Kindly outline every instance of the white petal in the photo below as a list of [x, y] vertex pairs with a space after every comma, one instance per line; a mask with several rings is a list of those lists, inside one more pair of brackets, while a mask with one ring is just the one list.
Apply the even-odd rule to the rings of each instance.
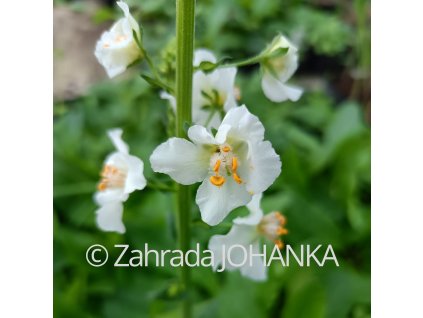
[[247, 184], [247, 190], [254, 194], [264, 192], [275, 180], [280, 175], [282, 164], [280, 158], [276, 153], [269, 141], [264, 141], [256, 143], [249, 143], [249, 174]]
[[128, 6], [125, 2], [121, 1], [118, 1], [117, 4], [122, 10], [123, 11], [126, 18], [127, 18], [131, 28], [138, 34], [138, 36], [140, 35], [140, 31], [138, 23], [136, 21], [131, 14]]
[[133, 37], [132, 28], [130, 22], [127, 18], [121, 18], [112, 26], [110, 30], [103, 33], [99, 41], [97, 42], [95, 50], [95, 55], [99, 62], [105, 69], [109, 77], [112, 78], [124, 72], [130, 64], [140, 57], [140, 51]]
[[235, 80], [237, 71], [237, 67], [230, 67], [228, 68], [218, 69], [215, 71], [219, 80], [216, 84], [216, 89], [219, 91], [233, 91], [233, 89], [235, 85]]
[[237, 224], [256, 225], [260, 222], [263, 216], [263, 212], [260, 206], [260, 202], [262, 197], [262, 193], [260, 193], [253, 196], [251, 201], [247, 204], [247, 207], [250, 212], [249, 216], [243, 217], [239, 217], [233, 220], [233, 223]]
[[229, 125], [223, 124], [221, 124], [216, 134], [215, 139], [218, 144], [222, 144], [226, 142], [227, 136], [231, 130], [233, 128]]
[[222, 221], [232, 210], [248, 203], [252, 197], [246, 189], [244, 184], [238, 184], [228, 176], [225, 183], [220, 187], [213, 185], [208, 178], [202, 183], [198, 189], [196, 197], [196, 202], [200, 209], [202, 220], [206, 223], [212, 226], [216, 225]]
[[123, 209], [123, 204], [120, 202], [111, 202], [107, 204], [100, 207], [96, 212], [96, 218], [97, 224], [99, 228], [105, 231], [111, 231], [121, 233], [125, 233], [125, 227], [122, 221]]
[[232, 127], [230, 132], [231, 136], [235, 136], [244, 140], [259, 141], [264, 140], [264, 126], [257, 117], [249, 112], [245, 105], [239, 106], [241, 107], [236, 107], [228, 111], [222, 122], [222, 125], [228, 125]]
[[137, 157], [130, 155], [126, 155], [127, 167], [127, 175], [126, 179], [124, 193], [130, 193], [136, 190], [141, 190], [145, 188], [146, 184], [146, 180], [143, 174], [144, 164], [142, 160]]
[[117, 188], [113, 189], [107, 189], [103, 191], [99, 191], [95, 193], [94, 197], [94, 201], [99, 205], [103, 205], [108, 204], [112, 202], [123, 202], [127, 200], [128, 196], [128, 194], [124, 192], [124, 189], [120, 188]]
[[129, 150], [129, 148], [127, 144], [123, 141], [121, 137], [123, 132], [122, 129], [117, 128], [115, 129], [109, 130], [107, 133], [113, 144], [118, 151], [122, 153], [128, 154]]
[[[251, 279], [255, 281], [265, 281], [267, 278], [267, 267], [264, 262], [262, 257], [256, 257], [256, 256], [251, 258], [251, 267], [249, 263], [248, 262], [245, 266], [241, 267], [241, 273], [242, 275]], [[256, 242], [252, 244], [252, 251], [255, 255], [256, 254], [260, 253], [260, 249], [258, 241], [256, 241]]]
[[207, 176], [209, 164], [210, 156], [203, 148], [202, 146], [198, 146], [182, 138], [172, 138], [157, 147], [154, 151], [150, 158], [150, 162], [153, 170], [157, 172], [165, 173], [172, 177], [175, 181], [183, 185], [187, 185], [202, 181]]
[[299, 87], [290, 86], [281, 82], [270, 74], [266, 72], [263, 76], [261, 84], [262, 84], [262, 88], [265, 95], [268, 99], [274, 102], [282, 102], [287, 100], [296, 101], [301, 97], [302, 93], [302, 89], [298, 88]]
[[176, 98], [172, 95], [168, 93], [165, 91], [161, 91], [160, 94], [160, 98], [168, 100], [173, 110], [176, 112]]
[[[256, 226], [238, 225], [233, 225], [230, 231], [225, 235], [215, 235], [210, 238], [208, 246], [208, 249], [212, 251], [214, 257], [213, 268], [215, 271], [222, 262], [224, 256], [226, 260], [226, 268], [230, 270], [237, 269], [233, 266], [227, 262], [227, 258], [228, 254], [223, 255], [223, 246], [226, 252], [234, 245], [242, 245], [249, 252], [248, 245], [252, 243], [257, 237]], [[234, 248], [231, 252], [231, 259], [233, 263], [240, 263], [243, 257], [242, 252], [239, 248]]]
[[207, 145], [212, 145], [216, 143], [215, 138], [209, 133], [205, 127], [198, 125], [194, 125], [189, 128], [188, 132], [188, 136], [191, 141], [198, 145], [204, 144]]
[[201, 62], [206, 61], [214, 63], [216, 63], [216, 58], [212, 51], [211, 51], [207, 49], [196, 49], [194, 53], [194, 61], [193, 63], [194, 67], [198, 67], [199, 66]]

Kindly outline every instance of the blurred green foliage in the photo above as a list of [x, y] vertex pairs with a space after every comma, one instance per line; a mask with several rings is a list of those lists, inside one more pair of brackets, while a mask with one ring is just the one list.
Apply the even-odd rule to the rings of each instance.
[[[198, 0], [197, 19], [197, 47], [208, 47], [223, 55], [239, 58], [257, 53], [279, 32], [287, 33], [301, 44], [301, 65], [297, 79], [319, 78], [319, 85], [312, 85], [297, 103], [274, 104], [265, 98], [260, 89], [260, 75], [256, 67], [241, 71], [236, 80], [242, 92], [241, 102], [260, 118], [266, 128], [266, 138], [270, 140], [283, 162], [282, 174], [264, 196], [262, 203], [265, 212], [282, 211], [288, 219], [286, 242], [295, 248], [303, 244], [332, 244], [341, 266], [282, 267], [278, 264], [271, 265], [268, 282], [255, 284], [236, 272], [215, 273], [209, 268], [194, 268], [193, 273], [195, 317], [278, 317], [291, 318], [348, 317], [359, 318], [370, 317], [370, 131], [365, 114], [367, 100], [340, 93], [331, 81], [340, 78], [341, 74], [358, 69], [368, 72], [370, 65], [368, 1], [302, 1]], [[154, 148], [167, 138], [168, 106], [148, 84], [136, 75], [133, 79], [108, 81], [96, 85], [85, 96], [72, 101], [54, 103], [54, 313], [56, 317], [103, 317], [108, 318], [155, 317], [166, 318], [179, 317], [181, 295], [178, 290], [176, 270], [169, 267], [115, 268], [110, 263], [100, 268], [91, 267], [85, 260], [85, 250], [93, 244], [101, 244], [109, 248], [111, 260], [117, 257], [118, 251], [112, 248], [114, 244], [124, 243], [141, 250], [146, 242], [153, 249], [175, 249], [173, 194], [148, 188], [134, 193], [125, 204], [124, 220], [127, 230], [125, 235], [101, 232], [95, 227], [94, 204], [92, 198], [104, 157], [114, 149], [106, 135], [107, 129], [121, 126], [132, 153], [144, 159], [146, 178], [168, 183], [167, 176], [153, 174], [148, 159]], [[171, 41], [174, 28], [174, 4], [164, 0], [129, 1], [144, 27], [146, 47], [157, 54]], [[229, 231], [228, 226], [208, 227], [201, 223], [197, 206], [193, 205], [193, 242], [199, 242], [204, 249], [211, 235]], [[105, 7], [93, 17], [99, 21], [115, 16], [115, 11]], [[316, 71], [313, 66], [324, 58], [325, 72]], [[231, 214], [231, 218], [248, 212], [244, 207]], [[346, 91], [354, 91], [354, 83]]]

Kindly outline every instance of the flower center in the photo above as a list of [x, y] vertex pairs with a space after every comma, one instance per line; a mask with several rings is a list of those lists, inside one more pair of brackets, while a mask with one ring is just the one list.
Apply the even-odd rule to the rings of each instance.
[[279, 247], [277, 248], [283, 248], [283, 243], [280, 238], [280, 236], [288, 234], [288, 230], [284, 227], [286, 223], [286, 218], [279, 212], [273, 212], [264, 216], [261, 221], [257, 226], [258, 230], [263, 236], [272, 241]]
[[210, 165], [214, 174], [209, 179], [212, 184], [220, 188], [226, 181], [224, 176], [222, 175], [226, 173], [227, 176], [231, 176], [237, 184], [242, 184], [243, 181], [238, 174], [237, 170], [239, 166], [239, 162], [237, 157], [233, 154], [231, 146], [226, 144], [219, 147], [212, 157], [210, 161]]
[[127, 39], [127, 36], [125, 35], [118, 35], [116, 36], [114, 41], [117, 43], [119, 43]]
[[98, 189], [99, 191], [103, 191], [107, 189], [120, 188], [124, 187], [126, 177], [127, 175], [125, 171], [123, 171], [116, 167], [111, 165], [105, 165], [100, 175], [102, 177], [99, 184], [98, 185]]

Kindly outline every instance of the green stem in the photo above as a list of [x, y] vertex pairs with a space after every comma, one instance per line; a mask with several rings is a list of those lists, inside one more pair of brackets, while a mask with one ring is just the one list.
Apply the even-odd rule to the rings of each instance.
[[[176, 100], [177, 104], [176, 119], [176, 136], [182, 138], [186, 137], [184, 126], [184, 122], [191, 123], [192, 89], [193, 59], [194, 37], [195, 0], [176, 0], [176, 30], [177, 44], [176, 67]], [[190, 248], [190, 190], [188, 186], [178, 185], [177, 200], [178, 225], [179, 243], [180, 248], [184, 253]], [[181, 273], [182, 287], [185, 292], [186, 296], [183, 301], [183, 316], [187, 318], [191, 317], [190, 273], [189, 266], [181, 266]]]
[[249, 65], [256, 64], [261, 62], [263, 58], [263, 56], [264, 55], [261, 54], [248, 58], [244, 60], [238, 61], [231, 63], [223, 64], [219, 66], [219, 68], [236, 67], [246, 66]]

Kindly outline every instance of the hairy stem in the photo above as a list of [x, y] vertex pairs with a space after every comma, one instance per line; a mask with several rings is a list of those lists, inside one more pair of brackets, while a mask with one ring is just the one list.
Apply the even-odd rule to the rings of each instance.
[[[191, 123], [192, 91], [193, 57], [195, 0], [176, 0], [176, 30], [177, 44], [176, 67], [176, 100], [177, 104], [176, 119], [176, 136], [184, 138], [186, 134], [184, 128], [184, 123]], [[178, 227], [179, 241], [180, 248], [184, 253], [190, 248], [190, 209], [191, 205], [190, 190], [188, 186], [178, 185], [177, 200]], [[186, 295], [183, 300], [183, 316], [187, 318], [191, 317], [190, 273], [190, 268], [185, 265], [182, 269], [181, 277], [183, 289]]]

